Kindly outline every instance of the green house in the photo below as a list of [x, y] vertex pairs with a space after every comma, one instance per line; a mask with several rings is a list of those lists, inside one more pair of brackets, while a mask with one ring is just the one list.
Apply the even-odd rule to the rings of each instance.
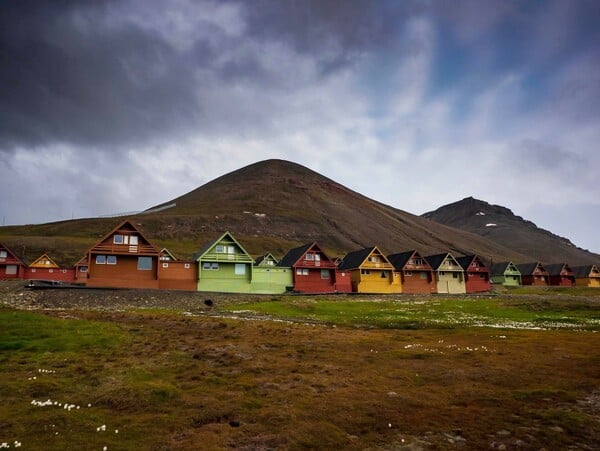
[[496, 263], [491, 266], [491, 280], [493, 284], [497, 284], [505, 286], [517, 286], [521, 285], [521, 273], [515, 264], [509, 261], [510, 262], [504, 262]]
[[207, 245], [194, 255], [194, 261], [198, 261], [198, 291], [207, 291], [237, 293], [251, 293], [251, 286], [254, 260], [229, 232], [225, 232], [221, 237]]
[[292, 268], [276, 266], [279, 262], [272, 254], [268, 254], [258, 257], [252, 271], [251, 292], [259, 294], [280, 294], [293, 289], [293, 273]]

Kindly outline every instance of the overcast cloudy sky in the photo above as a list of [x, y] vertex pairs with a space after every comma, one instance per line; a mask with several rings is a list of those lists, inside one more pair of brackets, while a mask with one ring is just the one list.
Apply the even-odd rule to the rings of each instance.
[[145, 209], [184, 193], [220, 175], [262, 159], [281, 158], [298, 162], [370, 197], [417, 215], [470, 195], [504, 206], [583, 247], [600, 253], [600, 197], [598, 193], [600, 153], [600, 4], [597, 0], [533, 1], [358, 1], [258, 1], [3, 1], [0, 7], [0, 212], [4, 224], [42, 222]]

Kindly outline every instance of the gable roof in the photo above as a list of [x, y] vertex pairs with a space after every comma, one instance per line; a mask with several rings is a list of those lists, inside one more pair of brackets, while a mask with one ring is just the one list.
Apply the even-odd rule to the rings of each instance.
[[387, 256], [388, 261], [394, 266], [395, 270], [400, 271], [407, 265], [411, 258], [421, 258], [424, 264], [419, 266], [426, 266], [425, 270], [426, 269], [432, 270], [431, 266], [425, 257], [421, 256], [421, 254], [415, 250], [406, 251], [406, 252], [391, 254]]
[[88, 258], [87, 254], [81, 258], [75, 265], [76, 267], [83, 266], [88, 266], [89, 262], [88, 263]]
[[480, 263], [481, 268], [483, 272], [488, 271], [488, 267], [484, 264], [483, 260], [477, 255], [475, 254], [471, 254], [473, 255], [468, 255], [456, 258], [456, 260], [461, 267], [465, 270], [467, 270], [472, 263], [476, 260]]
[[269, 260], [274, 261], [274, 262], [276, 266], [278, 264], [278, 260], [271, 253], [267, 253], [256, 258], [255, 263], [255, 265], [260, 266], [264, 262]]
[[159, 255], [161, 258], [164, 254], [165, 255], [169, 256], [172, 261], [177, 261], [177, 258], [166, 248], [164, 248], [160, 250]]
[[572, 274], [572, 271], [568, 264], [564, 263], [556, 263], [558, 264], [553, 264], [545, 265], [544, 267], [548, 273], [549, 275], [556, 276], [560, 276], [562, 271], [564, 270]]
[[251, 256], [246, 250], [234, 237], [230, 232], [226, 231], [218, 238], [207, 243], [192, 257], [192, 261], [198, 261], [206, 255], [213, 247], [217, 245], [227, 237], [228, 237], [230, 241], [237, 245], [241, 250], [244, 255], [246, 255], [251, 262], [254, 263], [254, 260]]
[[276, 266], [287, 267], [292, 267], [298, 263], [303, 255], [307, 253], [308, 251], [316, 248], [324, 257], [321, 261], [321, 264], [325, 262], [329, 264], [322, 264], [323, 269], [330, 268], [331, 266], [335, 267], [335, 264], [323, 250], [316, 241], [289, 250], [282, 258]]
[[447, 252], [446, 253], [434, 254], [435, 255], [426, 256], [424, 257], [430, 265], [431, 266], [433, 270], [437, 270], [440, 266], [447, 258], [448, 257], [453, 260], [458, 264], [458, 263], [451, 253]]
[[[107, 240], [112, 236], [116, 234], [116, 232], [126, 230], [131, 232], [135, 232], [146, 244], [143, 247], [151, 252], [143, 252], [146, 253], [155, 254], [159, 254], [158, 248], [147, 238], [143, 232], [128, 219], [126, 219], [119, 224], [115, 227], [92, 246], [87, 252], [92, 252], [97, 247], [101, 246], [103, 242]], [[138, 249], [140, 246], [138, 243]]]
[[390, 265], [386, 268], [380, 268], [383, 269], [391, 269], [388, 267], [393, 266], [386, 257], [377, 246], [370, 247], [351, 252], [346, 255], [338, 266], [339, 269], [343, 270], [347, 270], [356, 269], [360, 267], [368, 258], [368, 257], [374, 253], [377, 253], [383, 260], [383, 264]]
[[19, 264], [25, 266], [26, 266], [22, 259], [6, 245], [4, 243], [0, 242], [0, 250], [5, 250], [7, 253], [7, 257], [3, 260], [5, 261], [0, 261], [0, 263], [4, 263]]
[[592, 264], [590, 265], [585, 265], [572, 267], [573, 275], [578, 278], [582, 278], [589, 277], [592, 272], [594, 269], [598, 272], [600, 272], [600, 268], [596, 265]]
[[518, 264], [517, 267], [521, 273], [522, 276], [529, 275], [533, 275], [534, 272], [539, 265], [541, 272], [546, 272], [544, 266], [542, 266], [541, 262], [529, 262], [531, 263]]
[[515, 269], [517, 271], [520, 273], [519, 268], [515, 264], [510, 261], [505, 262], [493, 263], [491, 266], [490, 271], [492, 275], [504, 275], [504, 274], [508, 269], [509, 265], [512, 265]]
[[59, 265], [51, 258], [45, 253], [44, 253], [30, 264], [29, 267], [32, 268], [59, 268]]

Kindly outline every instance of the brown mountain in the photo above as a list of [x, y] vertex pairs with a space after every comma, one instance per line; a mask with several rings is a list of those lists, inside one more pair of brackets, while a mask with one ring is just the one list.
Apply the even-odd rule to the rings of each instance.
[[[494, 242], [473, 233], [463, 231], [390, 207], [359, 194], [301, 165], [281, 160], [268, 160], [253, 164], [218, 178], [184, 195], [155, 207], [131, 218], [158, 246], [167, 247], [179, 257], [188, 258], [208, 240], [227, 230], [233, 233], [254, 256], [269, 251], [280, 256], [288, 249], [317, 239], [332, 255], [343, 255], [348, 251], [375, 244], [388, 253], [416, 249], [425, 254], [449, 250], [456, 254], [476, 253], [486, 258], [492, 256], [496, 259], [529, 260], [534, 257]], [[37, 225], [4, 227], [0, 229], [0, 238], [30, 262], [45, 251], [63, 264], [72, 264], [99, 238], [125, 218], [97, 218], [66, 221]]]
[[434, 211], [425, 213], [423, 217], [436, 222], [480, 235], [498, 244], [546, 263], [567, 262], [573, 265], [596, 263], [600, 262], [600, 255], [587, 251], [576, 246], [569, 240], [537, 227], [534, 223], [516, 215], [510, 209], [496, 205], [492, 205], [484, 201], [469, 197], [460, 201], [443, 206]]

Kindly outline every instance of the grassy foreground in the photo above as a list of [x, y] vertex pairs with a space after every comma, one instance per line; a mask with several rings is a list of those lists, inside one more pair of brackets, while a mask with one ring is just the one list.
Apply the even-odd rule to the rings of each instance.
[[[22, 443], [22, 449], [242, 449], [399, 449], [409, 445], [414, 449], [478, 449], [498, 447], [533, 449], [595, 448], [600, 438], [600, 351], [597, 323], [600, 307], [584, 300], [570, 304], [559, 299], [533, 301], [485, 299], [477, 301], [442, 300], [397, 302], [343, 302], [299, 298], [228, 306], [223, 312], [246, 310], [247, 319], [185, 315], [171, 311], [106, 311], [58, 310], [35, 313], [0, 307], [0, 443]], [[291, 322], [265, 320], [249, 313], [299, 319]], [[544, 330], [532, 329], [530, 325], [544, 324]], [[511, 324], [499, 329], [504, 320]]]

